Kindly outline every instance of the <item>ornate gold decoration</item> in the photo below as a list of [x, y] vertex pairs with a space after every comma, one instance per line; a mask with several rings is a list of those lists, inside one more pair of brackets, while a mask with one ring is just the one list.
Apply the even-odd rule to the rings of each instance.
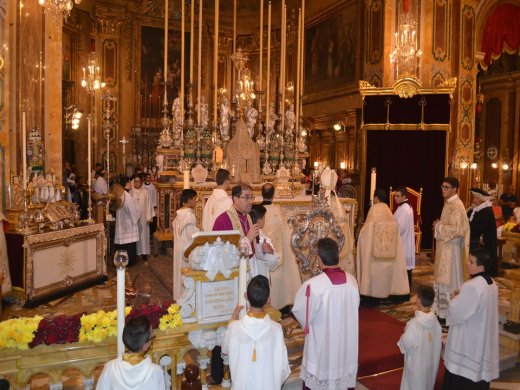
[[96, 6], [95, 13], [99, 28], [99, 32], [104, 34], [115, 35], [119, 35], [121, 31], [121, 26], [125, 19], [126, 15], [125, 10], [120, 8], [112, 8], [100, 6]]
[[448, 88], [451, 90], [450, 93], [450, 98], [453, 98], [453, 93], [457, 86], [457, 77], [451, 77], [453, 78], [449, 78], [443, 82], [440, 86], [442, 88]]
[[[74, 266], [76, 262], [76, 259], [74, 253], [70, 249], [69, 247], [62, 252], [60, 254], [60, 260], [58, 263], [61, 269], [61, 274], [65, 276], [69, 276], [71, 272], [75, 271], [74, 270]], [[65, 243], [62, 245], [66, 246]]]
[[363, 80], [359, 80], [359, 86], [360, 90], [365, 89], [372, 88], [376, 88], [376, 86], [372, 85], [367, 81]]
[[410, 98], [415, 95], [420, 93], [421, 83], [419, 79], [411, 75], [406, 76], [398, 79], [394, 82], [393, 89], [393, 93], [398, 96], [402, 98]]

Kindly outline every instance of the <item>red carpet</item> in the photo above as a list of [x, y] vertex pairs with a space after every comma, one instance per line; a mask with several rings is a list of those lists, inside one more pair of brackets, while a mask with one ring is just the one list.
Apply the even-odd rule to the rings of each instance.
[[[366, 386], [370, 390], [396, 390], [400, 389], [400, 386], [403, 370], [400, 369], [384, 374], [359, 380], [359, 382]], [[440, 390], [442, 387], [442, 382], [444, 375], [445, 369], [444, 365], [441, 360], [436, 378], [436, 382], [434, 390]]]
[[359, 359], [358, 377], [362, 377], [379, 373], [403, 367], [403, 357], [397, 345], [397, 342], [404, 331], [404, 324], [388, 315], [374, 309], [360, 308], [359, 313]]

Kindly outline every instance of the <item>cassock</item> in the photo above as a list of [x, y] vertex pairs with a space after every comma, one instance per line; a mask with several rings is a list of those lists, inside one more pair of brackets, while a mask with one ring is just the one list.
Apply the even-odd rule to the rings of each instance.
[[191, 208], [181, 208], [176, 211], [176, 216], [172, 224], [174, 242], [173, 255], [173, 299], [178, 301], [182, 294], [183, 289], [182, 284], [182, 276], [181, 269], [189, 265], [184, 257], [184, 250], [193, 242], [192, 235], [200, 230], [196, 225], [196, 216]]
[[228, 326], [222, 347], [222, 353], [229, 355], [229, 366], [231, 374], [232, 388], [238, 390], [251, 390], [280, 389], [290, 373], [287, 350], [285, 344], [281, 325], [273, 321], [267, 314], [262, 318], [254, 318], [248, 314], [243, 316], [240, 320], [231, 322]]
[[152, 362], [149, 356], [145, 356], [147, 357], [135, 366], [119, 357], [106, 363], [97, 383], [96, 390], [129, 390], [152, 389], [160, 390], [165, 389], [164, 373], [160, 366]]
[[405, 257], [407, 270], [411, 270], [415, 268], [415, 254], [416, 250], [415, 245], [414, 219], [413, 208], [406, 202], [402, 202], [397, 208], [394, 213], [397, 223]]
[[400, 390], [432, 390], [435, 384], [442, 345], [442, 329], [434, 312], [427, 313], [420, 311], [416, 311], [415, 316], [407, 323], [404, 334], [400, 338], [397, 344], [404, 355], [405, 363]]
[[497, 246], [496, 223], [494, 214], [491, 202], [487, 201], [478, 206], [474, 207], [468, 211], [468, 215], [470, 228], [470, 248], [474, 248], [483, 245], [491, 258], [490, 268], [488, 272], [491, 276], [495, 276], [498, 272], [497, 265]]
[[[251, 278], [258, 275], [264, 275], [267, 279], [271, 280], [270, 273], [276, 269], [280, 263], [281, 259], [279, 254], [273, 244], [270, 238], [266, 236], [264, 232], [260, 230], [259, 238], [258, 242], [255, 242], [255, 255], [250, 260], [250, 272]], [[273, 254], [263, 252], [262, 247], [264, 241], [272, 246], [274, 250]]]
[[7, 248], [4, 230], [3, 229], [3, 221], [5, 217], [0, 209], [0, 278], [4, 278], [1, 281], [1, 287], [0, 296], [12, 291], [12, 287], [9, 266]]
[[450, 299], [450, 294], [454, 291], [460, 288], [464, 280], [465, 266], [464, 264], [468, 256], [470, 232], [468, 220], [464, 206], [457, 194], [445, 201], [439, 222], [435, 225], [434, 234], [436, 241], [434, 272], [434, 278], [435, 300], [433, 308], [437, 315], [442, 318], [446, 318], [446, 313]]
[[212, 231], [216, 218], [223, 213], [229, 209], [233, 204], [232, 200], [225, 190], [217, 188], [215, 188], [212, 193], [210, 197], [208, 198], [203, 210], [202, 221], [202, 229], [205, 231]]
[[137, 242], [137, 255], [150, 255], [150, 232], [148, 223], [151, 222], [155, 213], [153, 209], [149, 193], [147, 189], [143, 187], [139, 188], [140, 189], [133, 188], [130, 192], [135, 201], [137, 210], [139, 217], [138, 227], [139, 233], [139, 239]]
[[463, 284], [458, 295], [451, 301], [447, 312], [446, 323], [449, 327], [448, 337], [444, 354], [444, 363], [447, 369], [453, 374], [462, 376], [476, 382], [483, 380], [489, 382], [499, 376], [498, 289], [492, 278], [485, 274], [478, 274]]
[[301, 368], [301, 377], [309, 389], [333, 389], [342, 390], [356, 386], [356, 381], [358, 362], [358, 313], [360, 297], [356, 280], [352, 275], [338, 268], [324, 269], [324, 272], [306, 281], [297, 292], [292, 311], [301, 326], [305, 329], [306, 335]]
[[301, 280], [299, 270], [294, 253], [290, 244], [290, 228], [287, 223], [287, 219], [281, 207], [275, 204], [266, 204], [265, 225], [263, 229], [268, 237], [272, 238], [274, 247], [281, 255], [280, 264], [271, 274], [271, 292], [270, 296], [272, 306], [279, 310], [288, 305], [292, 305], [294, 301], [294, 297], [301, 284]]
[[380, 202], [371, 206], [364, 224], [359, 234], [357, 246], [357, 278], [361, 295], [378, 298], [386, 298], [392, 295], [406, 295], [410, 292], [403, 249], [396, 220], [388, 207], [385, 203]]

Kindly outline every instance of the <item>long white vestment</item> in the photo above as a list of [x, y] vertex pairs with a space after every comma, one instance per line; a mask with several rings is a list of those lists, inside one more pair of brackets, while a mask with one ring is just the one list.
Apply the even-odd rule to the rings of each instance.
[[135, 206], [135, 202], [132, 196], [126, 191], [122, 194], [123, 204], [120, 209], [116, 213], [116, 221], [114, 243], [117, 244], [124, 244], [136, 242], [139, 238], [137, 224], [139, 220], [139, 216]]
[[212, 193], [210, 197], [208, 198], [203, 210], [202, 221], [202, 229], [207, 232], [211, 232], [215, 221], [218, 216], [228, 210], [233, 204], [232, 200], [225, 190], [217, 188], [215, 188]]
[[394, 215], [396, 219], [403, 248], [407, 269], [411, 270], [415, 268], [415, 255], [416, 251], [414, 229], [414, 215], [412, 207], [408, 203], [404, 202], [395, 210]]
[[448, 337], [444, 354], [444, 362], [447, 369], [453, 374], [459, 375], [476, 382], [483, 380], [488, 382], [499, 377], [498, 289], [495, 283], [489, 284], [483, 276], [476, 276], [463, 284], [458, 295], [450, 301], [446, 319], [446, 323], [449, 327]]
[[147, 189], [149, 193], [152, 206], [155, 209], [157, 206], [157, 190], [154, 184], [152, 183], [148, 184], [143, 184], [143, 187]]
[[240, 320], [231, 322], [228, 326], [222, 347], [222, 353], [229, 355], [229, 365], [231, 373], [232, 386], [233, 390], [279, 390], [290, 373], [287, 350], [285, 344], [281, 325], [271, 320], [268, 314], [263, 318], [254, 318], [245, 314]]
[[439, 222], [435, 225], [434, 234], [436, 241], [434, 272], [434, 278], [435, 300], [433, 308], [437, 315], [442, 318], [446, 318], [446, 313], [450, 299], [450, 294], [461, 287], [464, 280], [464, 264], [468, 256], [469, 249], [470, 231], [469, 223], [465, 208], [462, 202], [456, 194], [445, 202]]
[[405, 295], [410, 293], [403, 250], [396, 221], [388, 206], [384, 203], [377, 203], [371, 206], [364, 224], [359, 234], [357, 246], [357, 278], [359, 285], [359, 290], [362, 295], [379, 298], [386, 298], [391, 295]]
[[165, 384], [163, 371], [159, 365], [153, 363], [148, 355], [144, 360], [134, 366], [125, 361], [120, 357], [112, 360], [106, 363], [97, 383], [96, 390], [137, 390], [148, 389], [161, 390], [166, 389]]
[[[298, 321], [304, 329], [308, 323], [309, 332], [306, 336], [301, 368], [301, 377], [309, 389], [331, 389], [344, 390], [350, 387], [355, 387], [358, 364], [358, 311], [360, 298], [356, 279], [350, 274], [345, 272], [346, 276], [346, 283], [334, 286], [325, 272], [308, 280], [301, 286], [296, 295], [292, 311]], [[306, 293], [309, 285], [309, 290], [308, 314]]]
[[181, 269], [189, 265], [188, 264], [184, 257], [184, 251], [191, 243], [193, 234], [199, 231], [199, 229], [196, 225], [196, 216], [191, 208], [181, 208], [176, 211], [176, 217], [172, 224], [174, 242], [173, 257], [173, 299], [178, 301], [182, 294], [183, 289], [182, 284], [182, 276]]
[[137, 242], [137, 255], [146, 255], [150, 254], [150, 232], [148, 222], [151, 221], [155, 213], [153, 209], [149, 193], [147, 189], [143, 187], [139, 188], [140, 189], [133, 188], [130, 192], [135, 201], [137, 210], [139, 217], [138, 227], [139, 233], [139, 239]]
[[265, 225], [263, 229], [268, 237], [272, 239], [274, 248], [279, 251], [281, 257], [280, 264], [271, 274], [271, 305], [277, 309], [281, 309], [286, 306], [293, 304], [295, 295], [301, 285], [301, 280], [299, 270], [294, 253], [290, 244], [290, 229], [285, 214], [280, 206], [275, 203], [270, 205], [264, 205], [267, 211], [265, 215]]
[[442, 345], [442, 329], [438, 321], [434, 312], [425, 313], [421, 311], [416, 311], [415, 316], [407, 323], [404, 334], [400, 338], [397, 344], [405, 357], [404, 368], [400, 390], [432, 390], [435, 384]]

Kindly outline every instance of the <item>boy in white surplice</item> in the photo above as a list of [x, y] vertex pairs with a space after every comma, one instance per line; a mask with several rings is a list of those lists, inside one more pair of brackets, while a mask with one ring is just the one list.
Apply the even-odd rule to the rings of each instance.
[[400, 390], [430, 390], [434, 388], [439, 362], [442, 344], [442, 329], [438, 320], [435, 314], [431, 309], [435, 296], [435, 292], [431, 286], [421, 285], [417, 288], [416, 303], [419, 310], [415, 311], [415, 317], [408, 321], [404, 333], [399, 340], [397, 344], [402, 352], [405, 356], [405, 363]]
[[287, 350], [285, 344], [281, 325], [273, 320], [264, 312], [263, 307], [268, 301], [270, 291], [268, 278], [259, 274], [250, 280], [247, 290], [247, 299], [250, 306], [247, 314], [237, 321], [242, 306], [237, 306], [233, 314], [232, 321], [229, 325], [222, 346], [222, 353], [229, 356], [229, 364], [233, 389], [241, 390], [245, 389], [250, 390], [280, 389], [290, 373]]
[[258, 224], [259, 229], [259, 235], [255, 244], [255, 254], [250, 260], [250, 272], [251, 276], [262, 275], [266, 277], [270, 280], [270, 273], [276, 269], [280, 263], [280, 256], [273, 247], [271, 239], [265, 235], [262, 229], [265, 225], [265, 220], [266, 208], [262, 205], [257, 205], [253, 205], [250, 215], [253, 221]]

